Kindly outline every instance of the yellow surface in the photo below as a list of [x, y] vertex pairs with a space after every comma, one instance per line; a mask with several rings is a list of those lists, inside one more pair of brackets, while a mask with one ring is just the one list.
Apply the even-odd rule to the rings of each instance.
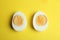
[[[60, 40], [60, 0], [0, 0], [0, 40]], [[32, 19], [35, 12], [37, 11], [40, 10], [44, 12], [45, 12], [48, 17], [49, 24], [48, 29], [42, 32], [39, 32], [35, 31], [32, 25]], [[11, 19], [14, 12], [17, 12], [15, 11], [20, 11], [24, 12], [27, 18], [27, 23], [28, 21], [27, 27], [24, 31], [20, 32], [18, 32], [14, 31], [11, 27]]]

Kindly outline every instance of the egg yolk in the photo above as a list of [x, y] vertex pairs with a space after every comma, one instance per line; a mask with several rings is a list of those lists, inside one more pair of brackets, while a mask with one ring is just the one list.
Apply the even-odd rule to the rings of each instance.
[[39, 26], [43, 26], [47, 21], [47, 20], [46, 16], [42, 15], [38, 15], [40, 16], [37, 16], [36, 20], [36, 24]]
[[23, 20], [21, 16], [15, 16], [13, 20], [13, 21], [15, 25], [20, 26], [23, 24]]

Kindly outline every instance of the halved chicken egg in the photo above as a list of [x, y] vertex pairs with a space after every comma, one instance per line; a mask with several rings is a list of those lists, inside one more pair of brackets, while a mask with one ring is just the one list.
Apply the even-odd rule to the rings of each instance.
[[34, 30], [40, 31], [44, 31], [48, 26], [48, 20], [46, 14], [43, 12], [40, 11], [36, 12], [33, 18], [33, 27], [36, 29]]
[[14, 30], [18, 31], [21, 31], [25, 29], [27, 24], [26, 18], [24, 14], [25, 13], [19, 12], [15, 12], [14, 16], [13, 14], [12, 23], [12, 28], [13, 26]]

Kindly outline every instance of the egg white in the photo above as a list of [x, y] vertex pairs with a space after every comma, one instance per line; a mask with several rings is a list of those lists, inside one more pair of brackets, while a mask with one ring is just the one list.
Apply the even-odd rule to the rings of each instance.
[[40, 11], [39, 11], [37, 12], [36, 12], [33, 18], [33, 25], [34, 29], [40, 32], [45, 30], [48, 26], [48, 18], [46, 24], [42, 26], [38, 26], [36, 23], [36, 19], [39, 15], [43, 15], [46, 16], [47, 19], [47, 17], [44, 12]]
[[[16, 12], [13, 16], [12, 21], [12, 25], [13, 29], [17, 31], [21, 31], [25, 29], [27, 24], [26, 18], [24, 14], [24, 13], [17, 11], [19, 12]], [[21, 16], [23, 19], [23, 24], [20, 26], [16, 26], [18, 25], [14, 24], [13, 20], [16, 15], [17, 17], [17, 15]]]

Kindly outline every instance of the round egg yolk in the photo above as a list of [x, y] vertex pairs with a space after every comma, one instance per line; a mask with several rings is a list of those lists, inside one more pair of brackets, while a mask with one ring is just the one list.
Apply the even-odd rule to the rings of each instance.
[[37, 16], [36, 20], [36, 24], [39, 26], [43, 26], [47, 21], [47, 20], [46, 16], [42, 15], [38, 15], [40, 16]]
[[15, 16], [13, 20], [13, 21], [15, 25], [20, 26], [23, 24], [23, 20], [21, 16]]

